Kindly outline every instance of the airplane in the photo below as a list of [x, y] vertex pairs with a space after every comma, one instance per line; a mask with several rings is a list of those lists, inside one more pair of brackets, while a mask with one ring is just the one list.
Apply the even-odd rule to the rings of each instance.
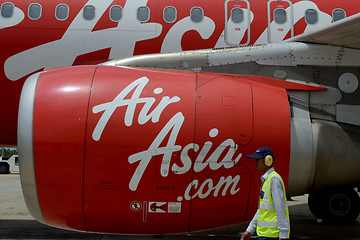
[[[234, 1], [212, 2], [210, 7], [204, 7], [208, 2], [199, 1], [197, 5], [190, 1], [153, 1], [143, 0], [139, 1], [111, 0], [74, 1], [70, 0], [58, 1], [21, 1], [17, 0], [9, 1], [1, 0], [0, 24], [2, 51], [0, 62], [4, 67], [0, 69], [1, 89], [7, 89], [1, 96], [2, 109], [7, 109], [7, 117], [2, 119], [2, 125], [7, 126], [0, 137], [0, 145], [17, 145], [16, 135], [17, 109], [21, 88], [25, 79], [33, 73], [43, 70], [81, 64], [93, 64], [113, 59], [122, 59], [137, 55], [156, 53], [164, 53], [247, 45], [277, 43], [296, 35], [325, 27], [333, 22], [359, 12], [352, 2], [344, 1], [339, 4], [336, 0], [326, 1], [268, 1], [256, 3], [248, 1]], [[279, 19], [274, 22], [274, 16]]]
[[[275, 152], [275, 167], [284, 179], [289, 197], [309, 193], [309, 207], [314, 215], [327, 221], [353, 222], [360, 213], [360, 200], [355, 188], [360, 184], [360, 165], [356, 160], [360, 156], [358, 79], [359, 75], [359, 6], [351, 1], [264, 0], [260, 1], [239, 0], [211, 1], [147, 1], [103, 0], [65, 1], [10, 1], [1, 3], [2, 62], [4, 67], [1, 73], [2, 103], [11, 102], [14, 106], [1, 124], [7, 126], [0, 138], [0, 144], [18, 145], [22, 186], [26, 204], [35, 219], [46, 224], [70, 230], [130, 234], [167, 234], [198, 231], [235, 225], [250, 220], [256, 210], [260, 175], [246, 156], [262, 145], [270, 146]], [[18, 115], [17, 106], [23, 84]], [[18, 116], [18, 133], [15, 128]]]

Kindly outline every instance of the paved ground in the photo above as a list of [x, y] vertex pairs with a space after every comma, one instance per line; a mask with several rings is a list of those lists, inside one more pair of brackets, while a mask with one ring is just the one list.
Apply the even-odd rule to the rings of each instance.
[[[11, 174], [9, 175], [0, 175], [0, 239], [88, 239], [111, 240], [119, 239], [124, 240], [148, 240], [156, 238], [174, 240], [232, 240], [239, 239], [238, 233], [246, 230], [247, 223], [235, 228], [230, 228], [220, 231], [214, 231], [211, 235], [205, 234], [196, 234], [165, 236], [131, 236], [111, 235], [80, 233], [67, 231], [50, 227], [39, 223], [30, 216], [24, 202], [20, 182], [19, 174]], [[338, 226], [340, 225], [328, 225], [320, 223], [311, 214], [307, 206], [307, 195], [294, 198], [289, 204], [291, 219], [291, 239], [299, 239], [313, 240], [328, 239], [335, 240], [342, 239], [346, 240], [353, 239], [360, 239], [360, 224], [348, 225]]]

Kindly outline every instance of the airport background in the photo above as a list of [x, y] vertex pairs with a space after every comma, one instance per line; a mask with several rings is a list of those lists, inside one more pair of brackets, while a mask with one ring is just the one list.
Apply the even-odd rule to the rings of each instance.
[[11, 157], [13, 155], [17, 155], [18, 153], [18, 149], [16, 148], [1, 148], [1, 157]]

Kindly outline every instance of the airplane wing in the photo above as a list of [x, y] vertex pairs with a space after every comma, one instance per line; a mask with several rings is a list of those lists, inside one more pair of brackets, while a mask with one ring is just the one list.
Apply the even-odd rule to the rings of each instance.
[[319, 30], [307, 32], [303, 34], [297, 36], [286, 41], [289, 42], [303, 42], [321, 44], [348, 47], [346, 48], [360, 49], [360, 13], [354, 15], [338, 21], [334, 23], [329, 26]]

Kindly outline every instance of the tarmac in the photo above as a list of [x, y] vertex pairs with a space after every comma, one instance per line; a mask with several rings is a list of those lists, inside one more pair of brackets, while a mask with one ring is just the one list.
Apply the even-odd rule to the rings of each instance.
[[[99, 234], [83, 233], [63, 230], [44, 225], [34, 220], [27, 210], [23, 197], [19, 174], [10, 174], [6, 175], [0, 175], [0, 239], [72, 239], [113, 240], [117, 239], [122, 240], [151, 240], [149, 239], [188, 240], [227, 240], [240, 239], [240, 233], [246, 230], [247, 223], [241, 225], [236, 227], [230, 227], [226, 229], [213, 231], [209, 234], [200, 233], [192, 234], [153, 236], [137, 236], [115, 235]], [[341, 240], [360, 239], [360, 216], [357, 223], [350, 225], [329, 225], [321, 222], [312, 215], [307, 204], [307, 196], [294, 197], [293, 200], [288, 202], [290, 214], [291, 230], [291, 239], [298, 240], [296, 239], [317, 240], [323, 239], [336, 240]], [[256, 237], [251, 238], [256, 240]]]

